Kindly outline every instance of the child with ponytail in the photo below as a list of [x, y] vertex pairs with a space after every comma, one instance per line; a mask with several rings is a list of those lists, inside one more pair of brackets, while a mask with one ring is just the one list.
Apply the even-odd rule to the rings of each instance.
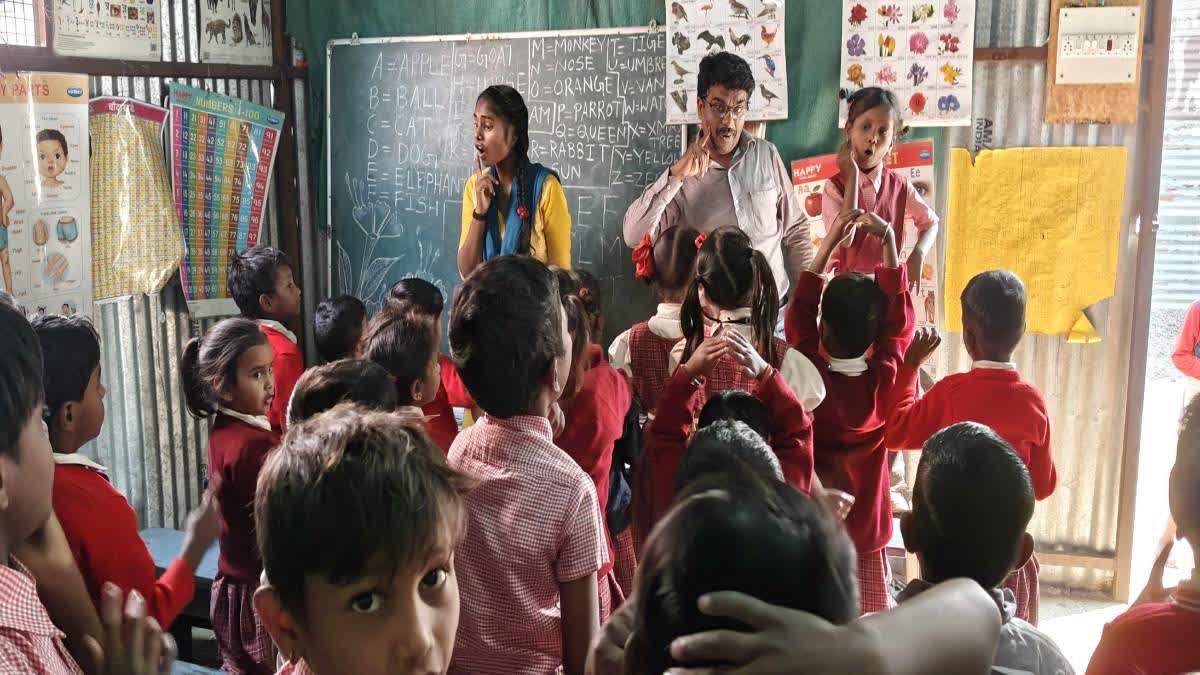
[[545, 263], [570, 269], [571, 237], [571, 219], [560, 180], [553, 170], [529, 160], [529, 111], [520, 93], [508, 85], [492, 85], [480, 93], [474, 113], [475, 172], [465, 183], [462, 210], [462, 224], [457, 262], [459, 272], [464, 279], [482, 262], [501, 255], [529, 255]]
[[[823, 196], [822, 216], [830, 236], [838, 218], [856, 210], [862, 210], [859, 222], [873, 221], [889, 226], [893, 231], [897, 251], [904, 251], [905, 220], [912, 221], [920, 235], [906, 263], [910, 284], [919, 283], [924, 260], [936, 241], [938, 218], [906, 177], [886, 167], [886, 160], [895, 147], [895, 141], [908, 131], [901, 117], [902, 106], [893, 92], [877, 87], [866, 87], [849, 95], [845, 139], [838, 153], [839, 174], [825, 184]], [[871, 275], [884, 260], [884, 251], [879, 237], [868, 234], [856, 222], [844, 231], [829, 263], [838, 275], [854, 272]]]
[[[809, 359], [773, 335], [779, 312], [778, 292], [768, 261], [762, 253], [754, 249], [748, 236], [737, 227], [725, 227], [695, 239], [698, 249], [693, 278], [689, 284], [681, 310], [681, 329], [685, 339], [672, 349], [669, 368], [674, 377], [697, 379], [697, 373], [688, 373], [687, 362], [707, 340], [725, 340], [722, 333], [735, 330], [747, 340], [769, 365], [778, 370], [806, 411], [813, 411], [825, 397], [825, 389], [820, 373]], [[704, 379], [705, 400], [715, 393], [730, 389], [755, 392], [755, 381], [729, 347], [720, 352], [709, 376]]]
[[208, 444], [209, 486], [218, 503], [221, 523], [219, 568], [212, 587], [210, 610], [224, 671], [236, 673], [274, 673], [275, 650], [268, 634], [253, 611], [253, 595], [259, 584], [262, 566], [254, 525], [253, 507], [258, 474], [269, 454], [281, 440], [266, 417], [274, 397], [272, 347], [256, 322], [243, 318], [230, 318], [217, 323], [202, 337], [189, 341], [179, 365], [189, 412], [200, 418], [215, 417]]
[[609, 349], [610, 361], [613, 367], [624, 371], [630, 378], [633, 390], [638, 396], [646, 413], [653, 413], [659, 398], [669, 379], [669, 365], [671, 349], [684, 338], [680, 321], [681, 307], [692, 276], [697, 250], [698, 231], [688, 226], [679, 225], [667, 229], [654, 237], [647, 233], [633, 253], [636, 276], [652, 286], [659, 299], [656, 314], [648, 320], [634, 325], [615, 339]]

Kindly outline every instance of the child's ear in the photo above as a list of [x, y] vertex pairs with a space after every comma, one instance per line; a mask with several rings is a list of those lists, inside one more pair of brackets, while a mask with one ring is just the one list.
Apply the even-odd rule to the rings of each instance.
[[69, 432], [73, 431], [76, 417], [75, 410], [76, 402], [67, 402], [59, 407], [58, 411], [54, 415], [49, 426], [52, 429], [59, 429]]
[[420, 406], [424, 403], [423, 384], [423, 380], [417, 379], [410, 384], [409, 399], [414, 402], [415, 405]]
[[275, 587], [268, 585], [261, 585], [254, 594], [253, 603], [255, 611], [285, 660], [294, 661], [304, 656], [299, 651], [300, 641], [294, 618], [283, 606]]
[[265, 315], [271, 315], [273, 307], [272, 295], [268, 294], [260, 294], [258, 300], [261, 312]]
[[1015, 571], [1025, 566], [1034, 554], [1034, 540], [1030, 534], [1026, 531], [1022, 536], [1017, 548], [1016, 557], [1012, 569]]

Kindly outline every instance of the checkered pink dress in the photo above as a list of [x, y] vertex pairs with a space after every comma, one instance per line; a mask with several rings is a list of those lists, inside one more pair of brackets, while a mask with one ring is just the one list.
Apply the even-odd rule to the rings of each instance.
[[510, 675], [554, 672], [562, 665], [560, 585], [594, 574], [606, 564], [607, 550], [594, 483], [571, 457], [554, 445], [548, 420], [522, 415], [504, 421], [485, 415], [478, 423], [458, 435], [447, 456], [451, 466], [477, 482], [467, 498], [469, 518], [468, 530], [455, 555], [462, 609], [450, 674]]
[[888, 591], [889, 582], [891, 575], [885, 551], [881, 550], [871, 553], [860, 553], [858, 557], [858, 578], [860, 597], [860, 612], [864, 614], [882, 611], [896, 607], [897, 603]]
[[27, 567], [11, 556], [8, 565], [0, 564], [0, 673], [52, 673], [56, 675], [82, 675], [82, 671], [68, 652], [63, 641], [64, 634], [53, 624], [36, 591], [35, 582]]
[[1037, 627], [1040, 594], [1039, 589], [1039, 580], [1040, 564], [1035, 554], [1023, 567], [1011, 573], [1004, 583], [1004, 587], [1011, 589], [1016, 597], [1017, 604], [1015, 616]]

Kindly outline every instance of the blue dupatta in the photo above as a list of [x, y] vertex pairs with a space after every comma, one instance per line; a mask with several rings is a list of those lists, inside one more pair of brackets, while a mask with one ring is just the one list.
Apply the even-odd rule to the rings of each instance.
[[[501, 255], [524, 254], [529, 252], [517, 250], [520, 242], [521, 220], [517, 213], [518, 206], [517, 191], [514, 186], [510, 193], [508, 209], [505, 219], [505, 231], [501, 238], [498, 205], [499, 199], [494, 199], [487, 212], [483, 257], [485, 261]], [[538, 163], [530, 163], [526, 169], [533, 174], [531, 206], [535, 212], [530, 214], [530, 219], [535, 217], [546, 178], [550, 175], [558, 176], [554, 171]], [[496, 169], [490, 168], [491, 176], [496, 177]]]

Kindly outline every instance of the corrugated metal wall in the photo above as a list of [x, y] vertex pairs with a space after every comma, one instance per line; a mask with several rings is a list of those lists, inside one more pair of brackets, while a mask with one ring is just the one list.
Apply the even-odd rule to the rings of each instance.
[[[107, 417], [99, 438], [83, 450], [108, 468], [115, 486], [126, 495], [138, 515], [140, 527], [182, 527], [188, 511], [198, 503], [205, 479], [208, 424], [196, 421], [186, 413], [176, 364], [187, 341], [210, 327], [217, 320], [191, 321], [176, 276], [158, 295], [125, 297], [99, 302], [96, 306], [96, 325], [101, 334], [103, 381], [108, 390], [106, 401]], [[199, 35], [196, 3], [173, 0], [165, 5], [163, 52], [165, 61], [198, 62]], [[169, 78], [91, 77], [91, 95], [122, 95], [162, 105]], [[274, 94], [272, 82], [238, 79], [179, 79], [190, 85], [272, 107]], [[277, 196], [273, 182], [265, 211], [264, 244], [277, 242]]]
[[[948, 129], [944, 138], [948, 147], [973, 150], [1049, 146], [1126, 146], [1129, 150], [1127, 179], [1116, 296], [1109, 305], [1105, 340], [1095, 345], [1068, 345], [1063, 336], [1028, 335], [1014, 356], [1022, 373], [1044, 393], [1051, 417], [1053, 450], [1060, 480], [1055, 494], [1038, 505], [1031, 529], [1040, 550], [1115, 554], [1118, 489], [1129, 358], [1133, 267], [1135, 246], [1130, 217], [1137, 202], [1137, 135], [1133, 126], [1049, 125], [1042, 123], [1046, 64], [1042, 62], [978, 62], [974, 69], [974, 126]], [[1049, 24], [1049, 0], [979, 0], [977, 12], [976, 47], [1026, 47], [1046, 44]], [[1112, 585], [1111, 572], [1043, 567], [1043, 583], [1096, 588]], [[940, 372], [961, 372], [971, 367], [960, 334], [950, 334], [942, 345]], [[946, 214], [946, 170], [941, 170], [939, 213]], [[915, 457], [910, 457], [910, 470], [915, 468]], [[946, 153], [942, 153], [941, 166], [945, 169]]]

